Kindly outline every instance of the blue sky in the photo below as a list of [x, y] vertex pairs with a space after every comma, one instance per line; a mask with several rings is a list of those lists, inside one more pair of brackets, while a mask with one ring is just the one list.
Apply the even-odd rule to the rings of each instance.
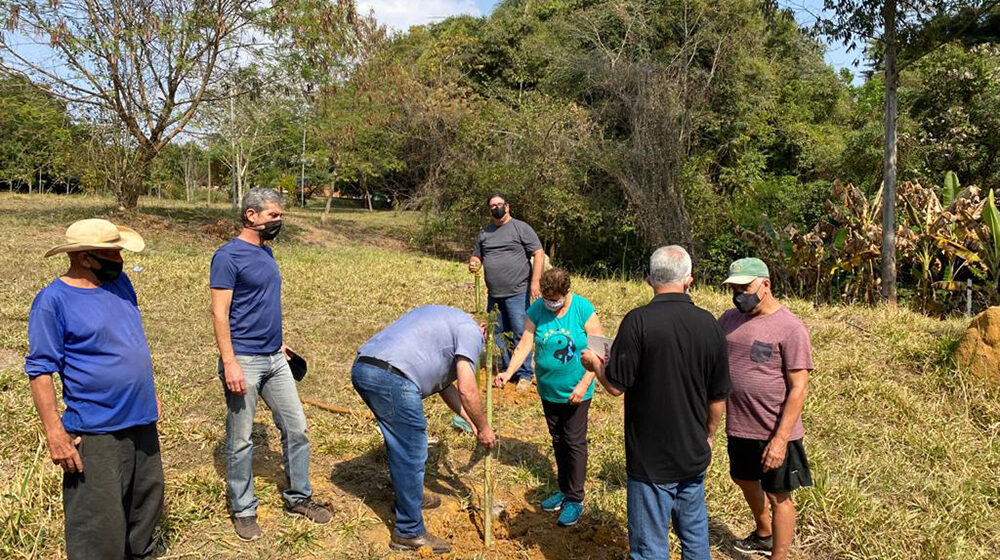
[[[489, 14], [497, 2], [496, 0], [358, 0], [359, 7], [364, 10], [372, 9], [378, 19], [393, 29], [404, 31], [412, 25], [418, 25], [438, 21], [452, 15], [465, 14], [480, 16]], [[822, 0], [779, 0], [779, 6], [793, 9], [799, 22], [804, 25], [811, 25], [816, 13], [822, 12]], [[847, 53], [845, 49], [837, 44], [827, 50], [826, 61], [838, 69], [846, 67], [855, 75], [855, 84], [862, 83], [859, 74], [863, 68], [853, 66], [853, 60], [858, 57], [856, 53]]]
[[[457, 14], [467, 14], [477, 16], [489, 15], [498, 0], [357, 0], [360, 10], [373, 10], [377, 18], [389, 27], [398, 31], [404, 31], [413, 25], [432, 23]], [[778, 0], [780, 6], [793, 9], [800, 24], [810, 25], [816, 14], [822, 10], [822, 0]], [[854, 53], [847, 53], [845, 49], [838, 45], [832, 45], [825, 54], [827, 62], [838, 69], [846, 67], [855, 75], [855, 84], [863, 83], [860, 74], [863, 67], [853, 67], [853, 60], [858, 56]], [[46, 53], [44, 49], [23, 43], [22, 50], [34, 58], [43, 58]]]

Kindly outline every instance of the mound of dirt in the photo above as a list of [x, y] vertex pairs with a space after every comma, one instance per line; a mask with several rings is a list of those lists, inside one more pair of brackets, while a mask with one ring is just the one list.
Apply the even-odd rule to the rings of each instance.
[[204, 234], [224, 240], [228, 240], [237, 233], [236, 225], [232, 219], [226, 218], [219, 218], [201, 227], [200, 231]]
[[986, 381], [995, 386], [1000, 386], [1000, 307], [991, 307], [975, 317], [961, 338], [953, 356], [957, 366], [968, 370], [975, 376]]

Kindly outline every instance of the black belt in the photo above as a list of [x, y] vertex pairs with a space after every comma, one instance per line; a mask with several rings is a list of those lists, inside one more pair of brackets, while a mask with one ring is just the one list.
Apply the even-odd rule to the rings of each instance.
[[358, 356], [356, 360], [358, 362], [368, 364], [385, 370], [402, 377], [406, 377], [404, 373], [394, 366], [384, 361], [377, 358], [366, 356]]

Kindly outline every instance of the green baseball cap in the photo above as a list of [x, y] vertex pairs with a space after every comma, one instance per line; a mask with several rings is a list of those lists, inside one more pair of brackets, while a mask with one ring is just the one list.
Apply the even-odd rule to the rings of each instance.
[[757, 258], [743, 258], [732, 263], [729, 268], [729, 275], [723, 284], [728, 284], [743, 285], [748, 284], [759, 278], [769, 278], [769, 271], [767, 265], [761, 260]]

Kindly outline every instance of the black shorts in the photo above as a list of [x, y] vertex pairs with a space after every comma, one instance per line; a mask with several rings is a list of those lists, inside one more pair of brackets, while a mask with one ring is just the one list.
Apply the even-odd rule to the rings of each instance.
[[764, 491], [773, 494], [790, 492], [798, 488], [812, 485], [812, 479], [804, 447], [801, 439], [788, 442], [785, 462], [777, 468], [766, 472], [762, 470], [762, 455], [769, 441], [749, 439], [727, 436], [727, 445], [730, 464], [730, 476], [736, 480], [760, 481]]

